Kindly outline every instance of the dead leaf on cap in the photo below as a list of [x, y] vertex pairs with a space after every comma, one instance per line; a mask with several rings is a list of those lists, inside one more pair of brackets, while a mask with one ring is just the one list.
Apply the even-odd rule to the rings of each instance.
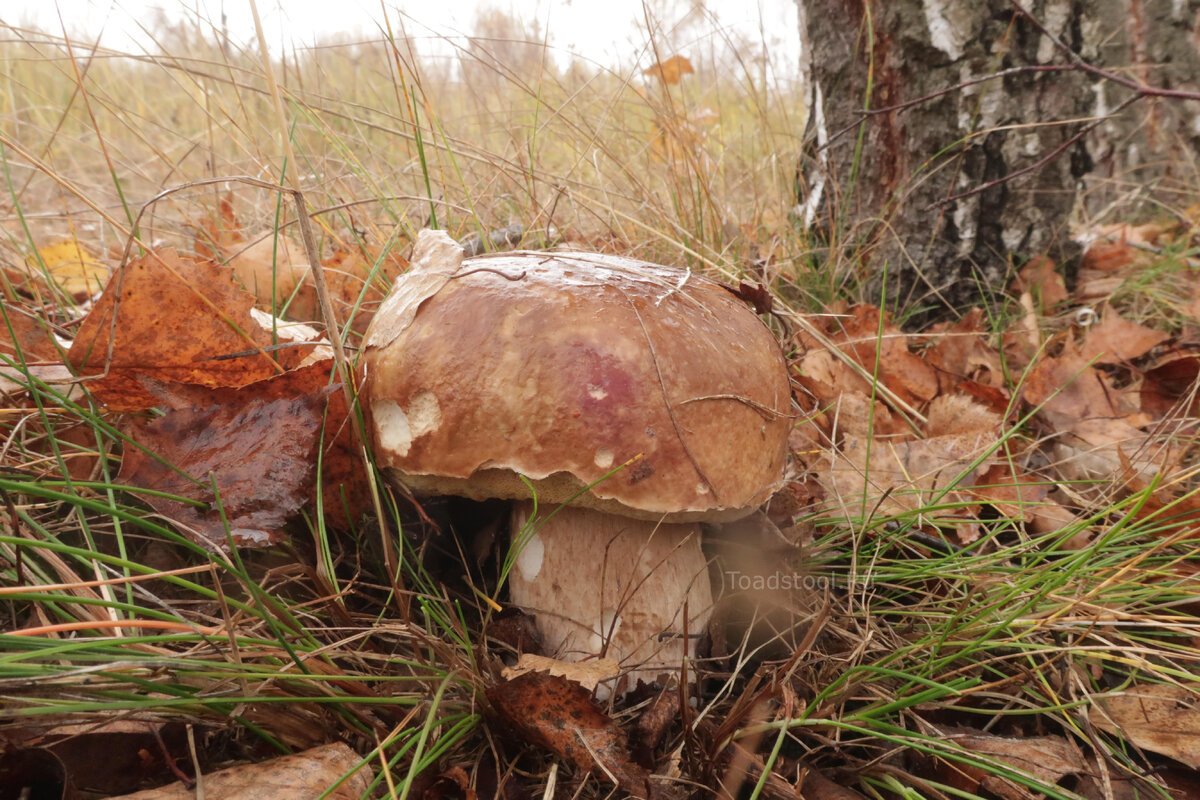
[[[82, 324], [68, 354], [68, 362], [82, 375], [104, 375], [86, 383], [93, 395], [112, 410], [133, 411], [157, 406], [157, 400], [142, 386], [139, 375], [166, 382], [221, 386], [239, 386], [266, 379], [303, 359], [305, 347], [286, 348], [270, 354], [262, 350], [273, 345], [272, 334], [256, 323], [250, 313], [255, 299], [233, 283], [230, 271], [214, 263], [185, 258], [168, 249], [131, 261], [115, 276]], [[115, 332], [109, 361], [110, 332]]]
[[569, 662], [529, 653], [524, 653], [519, 656], [516, 666], [503, 668], [502, 674], [505, 679], [510, 680], [529, 672], [543, 672], [568, 679], [591, 691], [595, 689], [600, 682], [616, 677], [620, 671], [620, 666], [616, 660], [609, 658], [599, 658], [587, 661]]
[[1138, 747], [1167, 756], [1194, 768], [1200, 768], [1200, 698], [1195, 690], [1173, 685], [1136, 684], [1122, 691], [1110, 694], [1093, 696], [1093, 703], [1088, 712], [1088, 720], [1097, 728], [1122, 737]]
[[[144, 500], [159, 512], [182, 524], [184, 532], [205, 546], [226, 547], [224, 512], [234, 543], [239, 546], [266, 546], [282, 540], [281, 526], [306, 502], [314, 480], [315, 456], [326, 398], [334, 392], [330, 385], [313, 392], [305, 383], [306, 371], [322, 368], [322, 364], [241, 389], [218, 389], [160, 384], [154, 388], [164, 404], [173, 407], [164, 417], [130, 427], [129, 436], [141, 447], [126, 447], [119, 478], [128, 485], [164, 492], [204, 504], [200, 506], [148, 494]], [[220, 493], [220, 509], [214, 505], [213, 481]]]
[[643, 797], [648, 796], [649, 772], [631, 759], [626, 737], [613, 720], [595, 706], [590, 692], [569, 679], [542, 672], [529, 672], [515, 678], [501, 682], [487, 690], [487, 698], [502, 720], [528, 743], [548, 750], [583, 771], [590, 771], [614, 783], [623, 790]]

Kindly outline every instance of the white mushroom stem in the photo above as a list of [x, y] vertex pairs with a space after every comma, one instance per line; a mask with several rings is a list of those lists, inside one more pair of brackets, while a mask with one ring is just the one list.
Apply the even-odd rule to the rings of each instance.
[[[571, 662], [602, 655], [616, 660], [623, 669], [619, 690], [633, 688], [639, 678], [648, 682], [667, 674], [678, 676], [684, 657], [694, 658], [697, 640], [705, 632], [712, 608], [712, 593], [705, 559], [700, 547], [699, 523], [671, 524], [632, 519], [592, 510], [564, 507], [527, 537], [508, 579], [511, 601], [535, 616], [546, 654]], [[514, 503], [512, 534], [519, 541], [529, 521], [532, 503]]]

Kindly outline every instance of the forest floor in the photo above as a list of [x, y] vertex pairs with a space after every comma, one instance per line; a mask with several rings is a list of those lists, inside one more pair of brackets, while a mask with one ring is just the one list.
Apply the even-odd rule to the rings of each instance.
[[[3, 406], [0, 421], [0, 776], [65, 797], [111, 797], [180, 781], [214, 796], [484, 798], [639, 796], [813, 798], [1173, 798], [1200, 794], [1200, 456], [1200, 210], [1129, 221], [1116, 209], [1074, 231], [1086, 249], [1071, 286], [1045, 257], [1022, 263], [981, 307], [926, 330], [869, 304], [852, 250], [812, 237], [795, 219], [794, 169], [805, 120], [803, 90], [755, 64], [671, 51], [620, 72], [585, 64], [556, 67], [528, 34], [460, 42], [453, 58], [423, 56], [400, 37], [303, 51], [269, 62], [178, 27], [154, 32], [169, 57], [135, 57], [0, 24], [0, 119]], [[721, 281], [759, 311], [787, 354], [795, 408], [785, 480], [761, 514], [705, 532], [716, 605], [685, 686], [644, 686], [616, 698], [582, 688], [596, 671], [568, 663], [521, 677], [511, 668], [537, 651], [529, 617], [508, 604], [502, 577], [512, 558], [502, 510], [491, 504], [409, 497], [384, 482], [356, 435], [355, 362], [372, 314], [407, 267], [418, 230], [441, 227], [473, 251], [565, 248], [614, 253], [688, 269]], [[323, 310], [316, 276], [329, 283]]]

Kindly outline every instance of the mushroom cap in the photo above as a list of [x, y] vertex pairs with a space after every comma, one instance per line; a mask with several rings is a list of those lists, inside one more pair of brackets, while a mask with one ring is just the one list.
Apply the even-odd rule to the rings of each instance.
[[400, 277], [368, 330], [360, 363], [360, 392], [376, 459], [389, 478], [420, 494], [452, 494], [476, 499], [537, 497], [540, 502], [572, 504], [637, 518], [676, 521], [738, 518], [762, 504], [780, 482], [790, 424], [790, 388], [786, 364], [775, 337], [753, 311], [721, 285], [697, 275], [628, 258], [590, 253], [514, 252], [462, 260], [462, 253], [447, 252], [448, 236], [422, 233], [410, 272]]

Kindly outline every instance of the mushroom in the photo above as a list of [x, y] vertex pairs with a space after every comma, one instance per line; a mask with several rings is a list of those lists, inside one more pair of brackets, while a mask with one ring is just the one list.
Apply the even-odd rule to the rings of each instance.
[[443, 232], [421, 231], [410, 271], [400, 277], [367, 331], [360, 366], [361, 396], [376, 459], [387, 477], [417, 494], [514, 499], [512, 532], [518, 553], [508, 574], [511, 601], [535, 614], [546, 650], [571, 661], [604, 654], [619, 661], [628, 682], [678, 671], [685, 656], [690, 657], [711, 613], [712, 593], [698, 523], [737, 519], [759, 508], [780, 482], [790, 421], [790, 390], [786, 364], [775, 337], [749, 307], [723, 287], [696, 274], [611, 255], [573, 252], [512, 252], [463, 260], [462, 250]]

